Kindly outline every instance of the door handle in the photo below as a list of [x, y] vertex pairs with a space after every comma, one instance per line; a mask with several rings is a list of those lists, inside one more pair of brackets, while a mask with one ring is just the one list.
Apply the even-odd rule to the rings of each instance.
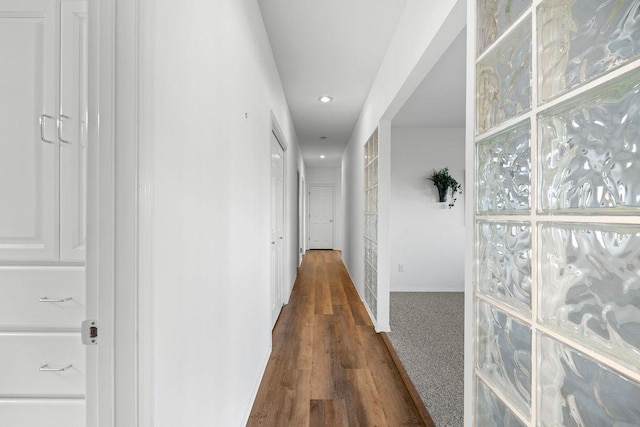
[[74, 365], [70, 364], [64, 367], [56, 367], [58, 368], [51, 367], [47, 364], [43, 365], [39, 368], [39, 371], [44, 372], [61, 372], [65, 371], [69, 369]]
[[38, 299], [39, 302], [48, 303], [59, 303], [66, 302], [72, 299], [73, 298], [69, 297], [61, 299], [52, 299], [45, 297], [43, 297]]
[[274, 245], [277, 243], [275, 241], [271, 241], [271, 244]]
[[62, 133], [62, 120], [65, 119], [71, 119], [71, 117], [61, 114], [57, 120], [57, 134], [59, 141], [65, 144], [71, 144], [71, 142], [64, 139], [63, 140]]
[[53, 119], [55, 118], [51, 116], [46, 114], [41, 114], [39, 118], [40, 130], [40, 137], [41, 141], [42, 141], [49, 144], [54, 144], [54, 141], [47, 140], [45, 136], [45, 125], [46, 119]]

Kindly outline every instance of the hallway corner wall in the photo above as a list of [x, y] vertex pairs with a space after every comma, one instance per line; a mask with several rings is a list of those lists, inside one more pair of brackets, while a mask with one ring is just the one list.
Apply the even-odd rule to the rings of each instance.
[[277, 121], [287, 144], [285, 171], [285, 302], [292, 288], [297, 266], [297, 171], [305, 173], [296, 135], [258, 4], [255, 0], [194, 0], [185, 5], [141, 0], [144, 17], [140, 32], [149, 45], [142, 45], [140, 75], [144, 110], [140, 114], [147, 117], [140, 134], [152, 147], [154, 177], [149, 190], [153, 193], [152, 222], [152, 254], [153, 299], [150, 323], [153, 327], [153, 416], [157, 427], [184, 425], [240, 426], [246, 423], [271, 350], [270, 269], [270, 158], [271, 112]]
[[[393, 37], [342, 158], [345, 233], [343, 258], [346, 266], [358, 291], [363, 295], [363, 273], [364, 265], [362, 244], [363, 238], [363, 173], [362, 166], [364, 157], [363, 146], [367, 139], [382, 120], [390, 121], [445, 50], [459, 33], [466, 23], [466, 2], [462, 0], [449, 0], [432, 3], [419, 0], [408, 0]], [[378, 207], [380, 212], [388, 212], [390, 208], [388, 203]], [[388, 282], [390, 277], [383, 277], [378, 279]], [[389, 144], [382, 138], [380, 144]]]

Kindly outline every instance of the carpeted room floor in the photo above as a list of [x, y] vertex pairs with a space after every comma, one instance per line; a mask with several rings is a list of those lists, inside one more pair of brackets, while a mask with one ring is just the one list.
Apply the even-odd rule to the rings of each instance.
[[458, 292], [437, 293], [425, 292], [392, 292], [390, 313], [391, 331], [388, 335], [408, 374], [425, 404], [437, 427], [458, 427], [463, 425], [464, 399], [463, 393], [464, 383], [463, 373], [464, 365], [464, 293]]

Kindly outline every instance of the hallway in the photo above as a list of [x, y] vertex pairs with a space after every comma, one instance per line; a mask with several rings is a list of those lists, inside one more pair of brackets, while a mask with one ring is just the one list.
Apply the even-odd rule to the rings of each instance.
[[359, 298], [337, 251], [309, 251], [303, 261], [288, 305], [284, 307], [273, 332], [273, 350], [248, 422], [249, 426], [264, 425], [321, 426], [366, 426], [425, 425], [420, 416], [381, 338], [376, 333], [363, 305]]

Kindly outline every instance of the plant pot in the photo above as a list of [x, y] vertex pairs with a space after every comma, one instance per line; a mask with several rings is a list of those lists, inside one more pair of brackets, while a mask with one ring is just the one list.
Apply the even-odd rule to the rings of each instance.
[[447, 188], [445, 187], [437, 187], [439, 195], [439, 202], [446, 202], [447, 196]]

